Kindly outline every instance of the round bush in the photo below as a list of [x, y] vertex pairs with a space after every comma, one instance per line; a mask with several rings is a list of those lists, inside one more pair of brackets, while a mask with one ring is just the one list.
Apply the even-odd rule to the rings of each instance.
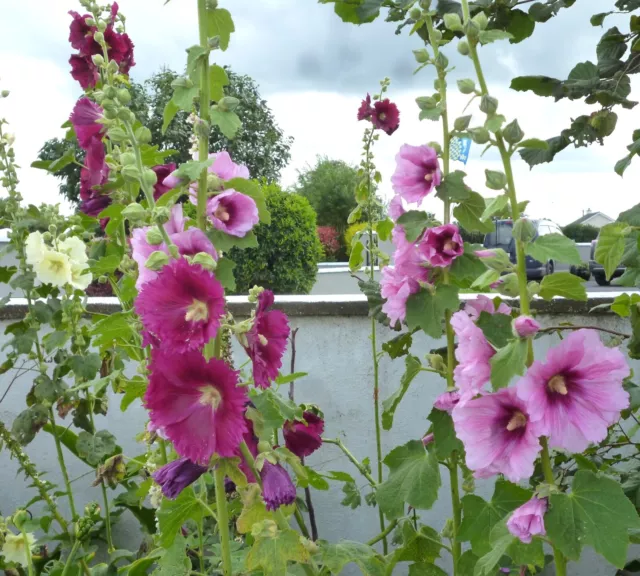
[[349, 226], [346, 231], [344, 237], [345, 246], [346, 246], [347, 255], [350, 255], [352, 247], [352, 241], [354, 236], [358, 233], [368, 229], [369, 224], [366, 222], [358, 222], [360, 223], [355, 223]]
[[317, 265], [322, 256], [322, 248], [316, 232], [316, 215], [308, 200], [300, 195], [284, 192], [275, 183], [263, 187], [268, 208], [271, 214], [271, 225], [260, 224], [253, 229], [259, 242], [259, 247], [242, 250], [235, 248], [230, 251], [229, 256], [237, 265], [234, 271], [236, 282], [236, 294], [244, 294], [255, 285], [263, 286], [278, 294], [308, 294], [316, 281]]

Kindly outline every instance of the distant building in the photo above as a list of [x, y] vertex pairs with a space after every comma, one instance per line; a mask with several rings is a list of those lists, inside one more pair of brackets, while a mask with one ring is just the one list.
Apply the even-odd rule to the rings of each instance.
[[572, 222], [567, 226], [580, 225], [585, 225], [592, 226], [596, 228], [600, 228], [615, 221], [614, 219], [603, 213], [598, 211], [594, 212], [587, 210], [583, 215], [583, 216]]

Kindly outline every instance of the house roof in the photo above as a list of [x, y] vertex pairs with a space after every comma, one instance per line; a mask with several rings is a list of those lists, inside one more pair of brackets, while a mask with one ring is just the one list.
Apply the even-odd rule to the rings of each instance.
[[615, 221], [610, 217], [602, 212], [596, 211], [598, 212], [590, 212], [585, 214], [576, 220], [570, 223], [569, 225], [574, 225], [585, 224], [589, 220], [595, 216], [600, 215], [612, 222]]

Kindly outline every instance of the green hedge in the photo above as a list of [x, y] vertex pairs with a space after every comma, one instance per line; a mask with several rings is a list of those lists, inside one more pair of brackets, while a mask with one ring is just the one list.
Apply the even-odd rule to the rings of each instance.
[[254, 230], [259, 244], [258, 248], [241, 249], [233, 248], [228, 255], [236, 264], [234, 272], [236, 283], [236, 294], [246, 294], [255, 284], [270, 289], [277, 294], [308, 294], [316, 281], [317, 265], [322, 256], [322, 247], [316, 232], [316, 215], [308, 200], [300, 195], [284, 192], [276, 184], [264, 185], [266, 202], [271, 215], [271, 224], [267, 226], [261, 223]]

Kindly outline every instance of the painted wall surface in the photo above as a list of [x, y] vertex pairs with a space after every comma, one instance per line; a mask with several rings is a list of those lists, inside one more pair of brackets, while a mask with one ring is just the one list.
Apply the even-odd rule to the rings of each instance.
[[[325, 437], [341, 437], [358, 460], [368, 457], [375, 463], [375, 440], [373, 416], [370, 322], [365, 316], [309, 316], [292, 318], [292, 327], [298, 328], [296, 370], [307, 372], [308, 376], [298, 381], [295, 389], [296, 401], [319, 404], [327, 417]], [[356, 511], [341, 506], [341, 484], [333, 484], [328, 492], [312, 492], [321, 538], [333, 541], [344, 539], [365, 541], [379, 533], [377, 512], [365, 504]], [[429, 425], [426, 418], [437, 395], [444, 390], [444, 381], [433, 374], [421, 373], [416, 379], [397, 410], [393, 429], [383, 435], [383, 454], [411, 439], [420, 439]], [[113, 396], [108, 417], [96, 417], [97, 427], [112, 430], [127, 455], [136, 456], [145, 450], [134, 439], [146, 426], [146, 415], [140, 404], [135, 402], [125, 414], [119, 410], [120, 399]], [[7, 514], [31, 498], [33, 493], [21, 476], [17, 476], [17, 465], [6, 452], [0, 452], [0, 513]], [[9, 425], [25, 407], [25, 396], [32, 384], [29, 372], [12, 381], [15, 372], [0, 376], [0, 398], [12, 382], [11, 388], [0, 406], [0, 419]], [[41, 433], [25, 450], [50, 481], [61, 484], [53, 441], [46, 433]], [[92, 488], [92, 472], [67, 452], [66, 456], [81, 510], [86, 502], [102, 498], [98, 488]], [[327, 445], [307, 460], [321, 471], [344, 470], [357, 477], [357, 471], [336, 447]], [[618, 330], [630, 331], [628, 324], [611, 314], [587, 317], [538, 316], [545, 326], [563, 323], [594, 324]], [[381, 399], [387, 398], [398, 388], [405, 361], [383, 358], [380, 367]], [[440, 499], [432, 510], [421, 513], [422, 521], [440, 530], [452, 512], [448, 501], [449, 483], [447, 476], [443, 473]], [[571, 565], [569, 574], [573, 576], [611, 576], [615, 571], [593, 554], [586, 551], [580, 563]], [[114, 531], [118, 546], [135, 549], [140, 539], [136, 520], [126, 511]], [[420, 357], [445, 343], [420, 335], [416, 340], [411, 352]], [[552, 337], [535, 342], [535, 357], [543, 357]], [[477, 494], [490, 498], [492, 484], [489, 480], [477, 484]], [[390, 339], [393, 333], [380, 326], [378, 336], [380, 343]], [[238, 365], [244, 361], [244, 353], [236, 349]], [[394, 574], [406, 574], [406, 566], [399, 565]], [[446, 558], [440, 564], [450, 574], [450, 564]], [[639, 373], [640, 363], [631, 361], [634, 372]], [[360, 574], [353, 566], [343, 574]], [[365, 480], [358, 484], [363, 488], [363, 497], [367, 492]], [[0, 336], [0, 346], [7, 337]], [[283, 366], [290, 366], [288, 356]], [[2, 334], [7, 323], [0, 326]]]

